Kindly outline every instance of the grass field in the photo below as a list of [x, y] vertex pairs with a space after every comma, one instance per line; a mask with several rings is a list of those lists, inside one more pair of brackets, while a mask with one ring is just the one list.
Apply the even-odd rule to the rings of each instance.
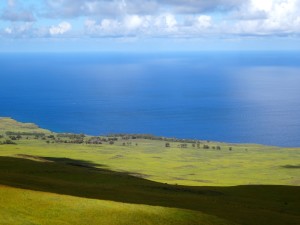
[[[50, 218], [55, 218], [56, 224], [201, 224], [280, 225], [300, 225], [300, 164], [300, 148], [283, 148], [255, 145], [241, 145], [201, 141], [210, 149], [198, 148], [189, 142], [185, 148], [177, 147], [185, 140], [170, 142], [170, 147], [166, 147], [164, 140], [133, 139], [125, 141], [133, 143], [124, 146], [124, 140], [119, 139], [112, 144], [107, 143], [97, 144], [47, 143], [48, 139], [36, 137], [31, 134], [13, 141], [17, 144], [0, 144], [0, 196], [0, 224], [52, 224]], [[36, 133], [55, 134], [31, 124], [23, 124], [7, 118], [0, 120], [0, 141], [9, 138], [7, 131]], [[220, 146], [220, 151], [213, 147]]]
[[89, 199], [49, 193], [18, 189], [4, 186], [0, 186], [0, 225], [7, 225], [13, 224], [20, 225], [30, 224], [57, 225], [64, 225], [99, 224], [122, 225], [126, 224], [137, 225], [145, 224], [154, 225], [158, 224], [171, 225], [184, 225], [188, 224], [193, 225], [227, 225], [232, 224], [227, 221], [195, 211], [142, 205], [120, 203], [109, 201]]
[[[122, 146], [123, 140], [116, 141], [113, 145], [106, 143], [98, 145], [56, 143], [48, 144], [44, 140], [38, 139], [23, 139], [16, 141], [19, 145], [0, 145], [0, 156], [10, 156], [17, 157], [18, 154], [25, 154], [37, 156], [63, 158], [65, 157], [77, 160], [84, 160], [99, 164], [108, 169], [115, 171], [128, 172], [155, 181], [172, 184], [190, 185], [199, 186], [226, 186], [252, 184], [295, 185], [300, 185], [300, 148], [281, 148], [268, 146], [244, 144], [242, 145], [210, 142], [205, 144], [212, 146], [220, 146], [222, 150], [209, 149], [209, 150], [194, 148], [191, 143], [185, 148], [181, 148], [177, 147], [181, 142], [171, 142], [169, 148], [165, 147], [165, 141], [149, 140], [143, 139], [125, 140], [133, 143], [129, 146]], [[18, 130], [24, 132], [28, 131], [28, 125], [24, 125], [13, 120], [5, 119], [5, 126], [1, 125], [2, 123], [0, 119], [0, 133], [3, 126], [6, 131], [11, 127], [14, 131]], [[45, 130], [35, 127], [35, 129], [29, 129], [30, 131], [41, 132]]]

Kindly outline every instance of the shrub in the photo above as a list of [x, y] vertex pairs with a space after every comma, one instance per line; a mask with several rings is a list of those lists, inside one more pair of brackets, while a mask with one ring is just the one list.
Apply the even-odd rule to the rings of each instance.
[[209, 149], [210, 147], [208, 145], [204, 145], [203, 148], [205, 149]]
[[6, 140], [2, 142], [0, 142], [0, 143], [4, 145], [7, 144], [16, 145], [16, 143], [11, 140]]

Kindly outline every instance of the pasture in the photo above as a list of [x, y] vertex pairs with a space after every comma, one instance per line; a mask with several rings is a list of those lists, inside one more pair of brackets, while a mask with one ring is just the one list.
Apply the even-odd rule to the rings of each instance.
[[113, 143], [106, 137], [101, 137], [102, 143], [89, 144], [90, 136], [75, 136], [77, 142], [81, 137], [82, 143], [74, 143], [74, 136], [57, 134], [40, 128], [31, 124], [25, 124], [6, 118], [0, 120], [0, 143], [10, 138], [14, 144], [0, 144], [0, 224], [54, 224], [91, 224], [203, 224], [210, 225], [229, 224], [252, 225], [294, 225], [299, 224], [300, 196], [299, 191], [300, 177], [299, 166], [300, 148], [284, 148], [247, 144], [235, 144], [201, 141], [139, 138], [130, 136], [125, 139], [121, 136], [114, 137]]

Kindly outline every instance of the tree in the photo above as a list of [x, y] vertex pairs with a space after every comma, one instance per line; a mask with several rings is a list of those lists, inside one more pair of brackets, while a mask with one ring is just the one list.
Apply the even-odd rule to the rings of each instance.
[[187, 148], [187, 144], [181, 144], [181, 146], [180, 144], [181, 148]]
[[16, 145], [16, 143], [11, 140], [6, 140], [1, 143], [3, 144], [6, 145], [4, 144], [9, 144]]
[[205, 149], [209, 149], [210, 147], [208, 145], [204, 145], [203, 148]]

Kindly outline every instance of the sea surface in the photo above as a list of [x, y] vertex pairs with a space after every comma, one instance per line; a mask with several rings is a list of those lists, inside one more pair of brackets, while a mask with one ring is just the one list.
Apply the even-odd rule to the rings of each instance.
[[256, 143], [281, 146], [300, 146], [300, 52], [212, 52], [190, 53], [124, 53], [0, 53], [0, 116], [7, 116], [23, 122], [32, 122], [56, 132], [74, 132], [95, 135], [115, 133], [135, 133], [152, 134], [160, 136], [220, 141], [238, 143]]

